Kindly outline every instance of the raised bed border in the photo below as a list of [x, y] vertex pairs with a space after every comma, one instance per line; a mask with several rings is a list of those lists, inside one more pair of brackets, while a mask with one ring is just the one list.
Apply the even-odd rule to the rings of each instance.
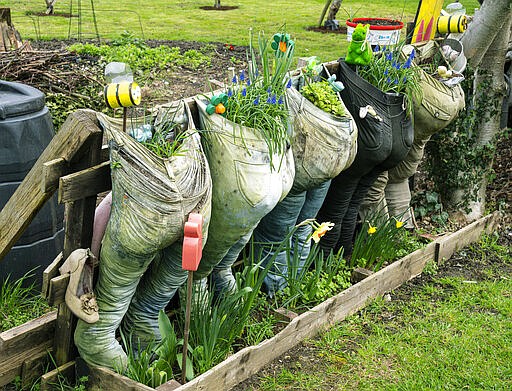
[[[501, 220], [501, 212], [494, 212], [455, 232], [436, 239], [425, 247], [414, 252], [389, 265], [315, 307], [291, 320], [285, 328], [273, 337], [255, 346], [246, 347], [188, 383], [178, 386], [174, 379], [156, 388], [160, 391], [217, 390], [229, 390], [258, 372], [266, 365], [307, 338], [312, 338], [322, 331], [366, 306], [369, 301], [395, 289], [404, 283], [420, 274], [428, 261], [440, 262], [451, 257], [456, 251], [470, 244], [478, 241], [483, 233], [491, 233]], [[147, 391], [151, 388], [105, 368], [93, 368], [90, 371], [88, 390], [99, 391], [110, 389], [121, 389], [129, 391]]]

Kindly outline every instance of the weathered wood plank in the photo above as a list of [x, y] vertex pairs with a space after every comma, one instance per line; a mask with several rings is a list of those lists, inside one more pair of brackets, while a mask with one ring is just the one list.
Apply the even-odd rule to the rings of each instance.
[[49, 372], [42, 375], [41, 378], [41, 384], [40, 391], [51, 391], [57, 389], [61, 389], [57, 386], [60, 384], [59, 377], [60, 376], [64, 377], [71, 384], [75, 383], [75, 361], [70, 361]]
[[53, 339], [57, 314], [55, 310], [41, 317], [28, 322], [22, 325], [0, 333], [0, 386], [4, 385], [12, 381], [17, 376], [21, 375], [24, 362], [47, 352], [53, 344]]
[[499, 221], [501, 217], [501, 212], [497, 211], [482, 218], [453, 233], [436, 240], [437, 245], [436, 254], [436, 261], [438, 262], [444, 259], [448, 259], [457, 251], [471, 243], [478, 241], [483, 232], [488, 233], [492, 232]]
[[48, 294], [46, 298], [49, 305], [53, 306], [57, 306], [65, 302], [65, 295], [70, 277], [68, 273], [64, 275], [59, 275], [51, 279], [49, 285]]
[[103, 367], [91, 367], [90, 373], [87, 385], [89, 391], [123, 390], [124, 391], [154, 391], [154, 389], [137, 382]]
[[61, 158], [57, 158], [52, 160], [48, 162], [43, 163], [42, 169], [41, 186], [41, 190], [43, 193], [47, 193], [51, 192], [53, 194], [54, 191], [57, 190], [59, 183], [59, 178], [64, 175], [68, 174], [70, 169], [68, 164], [65, 159]]
[[50, 280], [56, 276], [60, 275], [59, 268], [62, 264], [64, 260], [62, 252], [60, 252], [51, 264], [47, 266], [43, 272], [43, 278], [42, 283], [41, 294], [43, 298], [48, 298], [50, 286]]
[[49, 364], [49, 354], [51, 354], [51, 349], [47, 350], [49, 351], [42, 352], [29, 358], [22, 363], [21, 372], [21, 382], [22, 388], [27, 390], [30, 389], [37, 379], [43, 375], [47, 369]]
[[25, 323], [21, 325], [0, 333], [0, 347], [1, 359], [5, 360], [22, 350], [28, 347], [40, 344], [47, 340], [53, 340], [53, 334], [55, 325], [56, 311], [52, 311], [38, 318]]
[[68, 162], [72, 161], [73, 157], [93, 134], [101, 135], [101, 130], [93, 112], [79, 110], [70, 114], [58, 133], [54, 137], [3, 208], [0, 212], [0, 262], [31, 222], [37, 213], [52, 194], [41, 191], [40, 181], [42, 176], [43, 164], [54, 159], [62, 158]]
[[52, 347], [47, 344], [42, 344], [28, 347], [26, 347], [17, 354], [13, 356], [8, 360], [0, 360], [0, 387], [13, 381], [17, 376], [21, 376], [22, 372], [23, 363], [27, 360], [46, 352]]
[[[92, 237], [97, 194], [91, 195], [83, 194], [82, 198], [65, 204], [65, 214], [66, 228], [64, 238], [63, 258], [67, 259], [70, 254], [76, 249], [81, 248], [90, 248]], [[63, 365], [78, 355], [78, 353], [73, 341], [73, 335], [76, 325], [77, 319], [64, 302], [58, 306], [58, 313], [55, 330], [54, 346], [53, 347], [55, 360], [58, 366]], [[77, 153], [71, 167], [76, 171], [88, 169], [100, 163], [101, 156], [103, 132], [101, 130], [91, 135], [82, 146], [82, 150]], [[62, 181], [62, 177], [59, 184], [59, 194]], [[93, 124], [98, 129], [97, 125]]]
[[110, 190], [112, 187], [110, 171], [110, 162], [107, 161], [81, 171], [64, 176], [60, 178], [60, 182], [58, 194], [59, 203], [73, 202], [88, 197], [96, 197], [97, 194]]

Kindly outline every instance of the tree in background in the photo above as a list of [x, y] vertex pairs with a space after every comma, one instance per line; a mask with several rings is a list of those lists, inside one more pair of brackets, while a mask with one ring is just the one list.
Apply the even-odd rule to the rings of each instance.
[[485, 213], [486, 201], [486, 190], [496, 149], [497, 139], [501, 129], [500, 124], [503, 102], [506, 92], [506, 85], [504, 77], [506, 53], [510, 48], [512, 21], [512, 8], [510, 0], [485, 0], [461, 38], [468, 64], [466, 71], [466, 79], [472, 84], [466, 85], [465, 91], [467, 96], [466, 111], [454, 123], [438, 134], [434, 141], [429, 147], [432, 167], [431, 174], [445, 206], [452, 213], [458, 211], [466, 221], [472, 221], [480, 217]]
[[319, 22], [319, 27], [321, 26], [326, 13], [329, 7], [329, 12], [325, 24], [325, 26], [333, 29], [337, 29], [338, 27], [337, 23], [335, 22], [337, 14], [341, 6], [342, 0], [327, 0], [321, 15]]

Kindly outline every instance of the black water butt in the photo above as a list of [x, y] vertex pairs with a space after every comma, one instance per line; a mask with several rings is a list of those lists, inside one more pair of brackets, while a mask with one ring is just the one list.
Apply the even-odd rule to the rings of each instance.
[[[23, 84], [0, 80], [0, 208], [1, 210], [54, 136], [53, 126], [50, 114], [45, 104], [45, 98], [43, 93], [37, 89]], [[48, 264], [52, 262], [59, 252], [62, 251], [64, 236], [63, 222], [64, 210], [63, 206], [58, 204], [55, 194], [37, 214], [32, 222], [7, 255], [0, 262], [0, 283], [4, 283], [7, 278], [11, 281], [15, 281], [30, 272], [31, 276], [24, 285], [34, 283], [39, 287], [42, 280], [42, 273]], [[5, 228], [0, 226], [0, 236]]]

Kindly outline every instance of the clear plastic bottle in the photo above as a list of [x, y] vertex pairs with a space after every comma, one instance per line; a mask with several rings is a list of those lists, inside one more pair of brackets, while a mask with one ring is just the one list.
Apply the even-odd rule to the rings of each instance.
[[466, 10], [464, 6], [458, 1], [451, 3], [446, 6], [445, 10], [448, 14], [452, 15], [465, 14], [466, 12]]
[[125, 63], [119, 62], [111, 62], [106, 65], [104, 73], [105, 73], [105, 78], [108, 83], [119, 83], [124, 81], [133, 82], [133, 74], [131, 69], [129, 65]]

